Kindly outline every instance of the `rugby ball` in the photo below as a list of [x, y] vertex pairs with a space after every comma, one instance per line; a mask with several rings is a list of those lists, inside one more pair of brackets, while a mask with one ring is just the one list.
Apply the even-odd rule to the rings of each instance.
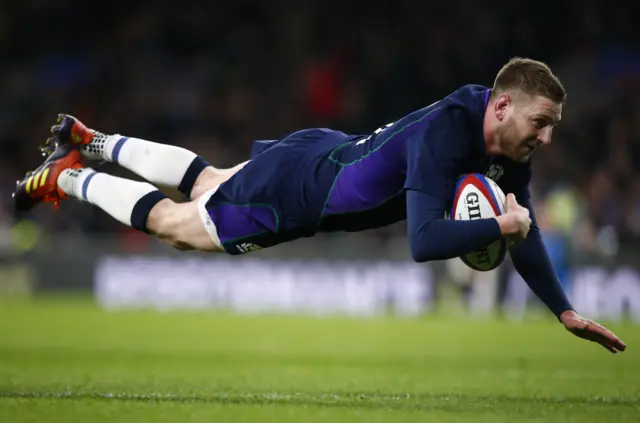
[[[496, 217], [505, 212], [505, 196], [503, 192], [494, 181], [481, 174], [473, 173], [461, 176], [457, 183], [450, 218], [454, 220], [471, 220]], [[474, 270], [483, 271], [493, 270], [504, 261], [507, 251], [507, 241], [503, 237], [480, 250], [472, 252], [460, 257], [465, 264]]]

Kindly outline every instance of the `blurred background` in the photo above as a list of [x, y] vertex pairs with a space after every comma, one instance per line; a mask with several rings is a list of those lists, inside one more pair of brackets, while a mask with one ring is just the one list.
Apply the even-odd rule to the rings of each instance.
[[[509, 310], [512, 317], [537, 304], [507, 262], [498, 271], [475, 275], [456, 260], [419, 266], [409, 262], [403, 225], [357, 234], [319, 236], [237, 259], [176, 253], [145, 236], [119, 224], [98, 209], [75, 202], [65, 202], [58, 213], [45, 206], [28, 215], [16, 216], [10, 207], [14, 181], [41, 162], [36, 147], [44, 141], [58, 112], [73, 114], [97, 130], [183, 146], [198, 152], [218, 167], [230, 166], [246, 159], [252, 140], [274, 138], [299, 128], [321, 126], [364, 134], [413, 110], [425, 106], [467, 83], [491, 85], [498, 69], [512, 56], [526, 56], [547, 62], [567, 87], [568, 99], [561, 125], [556, 129], [552, 146], [535, 156], [533, 187], [538, 217], [551, 257], [572, 300], [593, 315], [640, 317], [640, 275], [636, 258], [640, 249], [640, 127], [640, 8], [635, 2], [559, 1], [542, 0], [526, 5], [517, 2], [452, 0], [445, 2], [352, 0], [344, 3], [307, 0], [154, 2], [150, 1], [75, 2], [68, 0], [0, 1], [0, 244], [0, 295], [55, 289], [94, 290], [106, 305], [174, 304], [179, 306], [229, 304], [241, 307], [290, 307], [296, 289], [322, 296], [328, 280], [345, 282], [325, 304], [330, 310], [332, 301], [344, 301], [343, 311], [379, 312], [391, 301], [401, 311], [420, 314], [444, 302], [468, 311], [491, 312]], [[103, 170], [132, 178], [124, 171], [103, 164]], [[353, 296], [372, 302], [353, 306]], [[281, 292], [264, 304], [266, 292]], [[312, 261], [315, 273], [299, 266]]]

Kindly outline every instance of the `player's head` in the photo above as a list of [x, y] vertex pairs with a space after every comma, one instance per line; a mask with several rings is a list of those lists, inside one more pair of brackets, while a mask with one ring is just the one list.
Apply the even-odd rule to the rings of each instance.
[[545, 63], [525, 58], [514, 58], [504, 65], [496, 77], [487, 111], [491, 122], [490, 129], [490, 136], [500, 153], [516, 161], [526, 162], [537, 147], [550, 144], [553, 127], [561, 120], [562, 108], [566, 99], [566, 92], [560, 81]]

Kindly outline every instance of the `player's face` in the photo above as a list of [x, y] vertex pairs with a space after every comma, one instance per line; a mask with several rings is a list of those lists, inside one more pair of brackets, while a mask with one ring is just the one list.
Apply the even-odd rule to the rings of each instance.
[[553, 128], [561, 120], [562, 105], [554, 103], [549, 99], [540, 96], [532, 97], [521, 93], [520, 99], [511, 98], [503, 111], [504, 115], [498, 130], [498, 137], [502, 154], [517, 162], [526, 162], [538, 148], [550, 144]]

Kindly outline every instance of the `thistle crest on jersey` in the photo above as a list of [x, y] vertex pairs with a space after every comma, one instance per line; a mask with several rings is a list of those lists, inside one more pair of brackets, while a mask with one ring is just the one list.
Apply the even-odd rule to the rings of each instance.
[[496, 182], [497, 182], [501, 179], [504, 174], [504, 168], [502, 165], [496, 164], [492, 164], [486, 174], [486, 176]]

